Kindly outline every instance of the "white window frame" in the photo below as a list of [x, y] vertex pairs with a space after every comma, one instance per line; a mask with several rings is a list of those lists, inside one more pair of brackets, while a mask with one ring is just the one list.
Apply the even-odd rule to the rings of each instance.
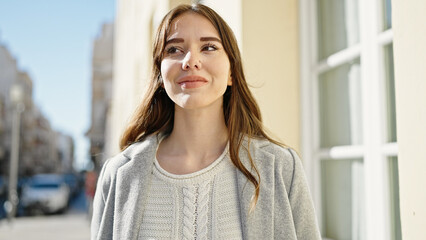
[[[359, 6], [359, 15], [360, 39], [359, 43], [333, 54], [321, 62], [317, 62], [317, 39], [316, 8], [317, 1], [311, 0], [299, 0], [300, 44], [300, 57], [302, 138], [301, 152], [310, 187], [312, 192], [321, 230], [325, 229], [322, 219], [320, 159], [342, 159], [363, 158], [364, 180], [365, 240], [384, 240], [391, 239], [389, 182], [388, 177], [388, 157], [397, 156], [398, 150], [397, 143], [386, 143], [385, 99], [383, 95], [385, 87], [385, 75], [383, 51], [384, 46], [393, 42], [393, 33], [391, 29], [382, 32], [382, 0], [358, 0]], [[318, 78], [319, 74], [348, 62], [360, 56], [361, 66], [361, 100], [363, 135], [363, 145], [340, 146], [324, 149], [320, 149], [318, 90]]]

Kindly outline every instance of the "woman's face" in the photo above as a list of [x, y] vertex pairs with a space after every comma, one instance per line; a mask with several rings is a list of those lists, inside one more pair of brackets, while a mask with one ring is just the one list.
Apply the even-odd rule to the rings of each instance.
[[185, 13], [172, 21], [170, 34], [167, 36], [163, 59], [161, 63], [161, 74], [166, 92], [175, 104], [185, 109], [194, 109], [207, 107], [216, 104], [222, 105], [222, 99], [228, 85], [231, 85], [230, 62], [221, 42], [221, 40], [217, 31], [207, 18], [195, 13]]

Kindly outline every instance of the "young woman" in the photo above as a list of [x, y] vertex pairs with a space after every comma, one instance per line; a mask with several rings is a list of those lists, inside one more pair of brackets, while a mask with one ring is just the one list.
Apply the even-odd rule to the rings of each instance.
[[144, 98], [121, 140], [122, 153], [107, 161], [100, 175], [95, 198], [92, 225], [92, 239], [300, 239], [320, 239], [316, 218], [300, 160], [294, 151], [273, 140], [264, 133], [259, 109], [246, 83], [239, 50], [234, 36], [230, 28], [218, 14], [203, 4], [177, 6], [166, 15], [159, 27], [154, 44], [152, 78]]

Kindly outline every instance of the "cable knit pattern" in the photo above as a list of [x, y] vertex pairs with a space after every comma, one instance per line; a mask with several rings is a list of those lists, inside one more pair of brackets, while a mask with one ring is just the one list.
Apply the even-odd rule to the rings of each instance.
[[184, 205], [183, 210], [183, 231], [184, 239], [208, 239], [208, 219], [209, 203], [210, 181], [205, 181], [198, 185], [193, 185], [188, 187], [184, 187], [183, 190]]
[[236, 170], [227, 156], [226, 155], [226, 149], [223, 154], [207, 168], [201, 170], [190, 174], [180, 175], [171, 174], [161, 168], [157, 160], [153, 171], [152, 186], [148, 195], [147, 205], [143, 214], [143, 221], [140, 230], [139, 239], [198, 239], [202, 240], [209, 239], [242, 239], [237, 190], [236, 175]]
[[207, 239], [208, 237], [208, 218], [209, 204], [210, 182], [206, 181], [199, 185], [197, 189], [198, 195], [197, 194], [196, 219], [196, 239]]
[[196, 218], [195, 220], [196, 204], [196, 191], [194, 186], [189, 186], [191, 187], [184, 187], [183, 190], [184, 205], [183, 210], [183, 238], [186, 239], [194, 239], [196, 235], [195, 230], [195, 226]]

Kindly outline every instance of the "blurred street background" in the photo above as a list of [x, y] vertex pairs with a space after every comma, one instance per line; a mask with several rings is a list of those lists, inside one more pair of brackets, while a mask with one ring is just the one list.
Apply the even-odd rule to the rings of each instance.
[[68, 214], [61, 216], [51, 216], [47, 217], [43, 216], [29, 218], [29, 217], [17, 219], [12, 225], [0, 226], [0, 239], [5, 239], [16, 240], [20, 239], [43, 240], [54, 240], [58, 239], [69, 240], [79, 240], [90, 239], [90, 230], [83, 214]]
[[0, 0], [0, 240], [41, 239], [90, 239], [91, 204], [100, 167], [94, 163], [99, 159], [105, 159], [102, 153], [105, 121], [103, 117], [110, 94], [101, 93], [97, 90], [100, 86], [111, 92], [110, 82], [112, 77], [113, 25], [115, 14], [115, 0], [73, 1], [44, 1], [18, 0], [14, 1]]
[[35, 215], [17, 217], [11, 223], [5, 219], [0, 220], [0, 240], [18, 240], [22, 239], [43, 240], [54, 240], [58, 239], [71, 240], [79, 240], [90, 239], [90, 232], [89, 217], [87, 211], [87, 205], [85, 197], [85, 193], [82, 191], [72, 198], [68, 209], [63, 214], [51, 214], [45, 215], [40, 213]]

